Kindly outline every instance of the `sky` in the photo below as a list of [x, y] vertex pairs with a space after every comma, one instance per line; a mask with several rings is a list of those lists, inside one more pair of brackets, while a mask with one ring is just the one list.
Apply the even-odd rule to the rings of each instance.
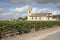
[[27, 13], [28, 9], [27, 11], [28, 7], [32, 7], [32, 13], [40, 13], [44, 12], [45, 13], [49, 12], [53, 14], [54, 15], [60, 14], [60, 0], [0, 0], [0, 20], [8, 20], [9, 18], [18, 19], [19, 17], [23, 17], [27, 16], [28, 12]]

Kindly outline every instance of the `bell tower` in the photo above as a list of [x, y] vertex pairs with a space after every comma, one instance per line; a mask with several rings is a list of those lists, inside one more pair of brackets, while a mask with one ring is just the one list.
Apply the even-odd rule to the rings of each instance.
[[30, 16], [32, 9], [30, 6], [28, 9], [28, 13]]
[[28, 13], [27, 20], [30, 20], [31, 19], [30, 14], [31, 16], [32, 8], [30, 6], [28, 9]]

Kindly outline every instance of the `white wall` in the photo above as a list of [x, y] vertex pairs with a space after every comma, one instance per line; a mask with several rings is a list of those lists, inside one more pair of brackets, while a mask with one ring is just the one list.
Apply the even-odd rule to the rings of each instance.
[[[34, 18], [32, 19], [32, 17], [30, 17], [28, 15], [28, 20], [39, 20], [48, 20], [48, 17], [41, 17], [41, 19], [39, 19], [39, 18], [38, 16], [37, 19], [36, 18], [36, 17], [33, 17]], [[52, 19], [51, 17], [50, 19]]]
[[41, 17], [41, 20], [48, 20], [48, 17]]

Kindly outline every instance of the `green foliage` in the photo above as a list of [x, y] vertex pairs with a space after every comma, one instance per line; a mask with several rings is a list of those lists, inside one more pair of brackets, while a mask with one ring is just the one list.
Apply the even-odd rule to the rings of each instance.
[[27, 20], [27, 16], [26, 15], [23, 19], [23, 17], [20, 17], [16, 20]]
[[9, 31], [13, 32], [16, 31], [20, 33], [20, 34], [25, 33], [27, 33], [31, 31], [31, 29], [39, 30], [41, 27], [41, 29], [53, 27], [55, 25], [60, 25], [60, 21], [0, 21], [0, 32], [4, 32], [2, 33], [6, 32], [10, 32]]
[[54, 15], [53, 18], [56, 18], [60, 20], [60, 14], [58, 15]]

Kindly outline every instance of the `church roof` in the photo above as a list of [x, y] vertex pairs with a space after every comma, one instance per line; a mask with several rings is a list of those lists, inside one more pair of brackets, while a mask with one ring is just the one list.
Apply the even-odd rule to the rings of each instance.
[[53, 13], [34, 13], [36, 14], [31, 14], [30, 17], [39, 17], [43, 16], [43, 17], [47, 16], [48, 18], [48, 16], [51, 17], [51, 16], [49, 15]]

